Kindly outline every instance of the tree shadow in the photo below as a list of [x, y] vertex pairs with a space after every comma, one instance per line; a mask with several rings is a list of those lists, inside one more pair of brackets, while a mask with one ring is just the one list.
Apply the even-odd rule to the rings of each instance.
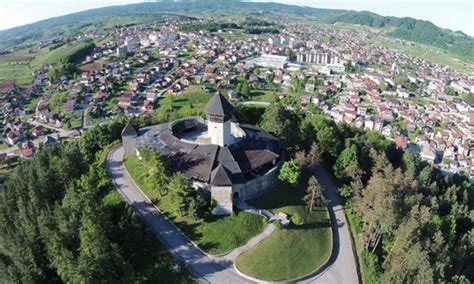
[[326, 222], [322, 221], [318, 222], [305, 223], [302, 225], [297, 226], [292, 224], [285, 229], [289, 230], [310, 230], [315, 229], [328, 228], [330, 227], [330, 223], [329, 220], [326, 220]]

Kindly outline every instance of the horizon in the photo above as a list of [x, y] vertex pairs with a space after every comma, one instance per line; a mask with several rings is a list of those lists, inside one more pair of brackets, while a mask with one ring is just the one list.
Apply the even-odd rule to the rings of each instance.
[[[343, 2], [337, 2], [326, 0], [299, 0], [295, 1], [285, 0], [255, 0], [242, 2], [254, 2], [277, 3], [298, 6], [306, 6], [314, 8], [342, 10], [367, 11], [375, 13], [383, 16], [406, 17], [429, 21], [441, 28], [455, 31], [459, 30], [470, 36], [474, 36], [474, 4], [469, 1], [463, 0], [458, 0], [454, 2], [445, 1], [437, 0], [439, 1], [418, 0], [414, 2], [410, 1], [401, 1], [383, 0], [375, 1], [371, 0], [359, 1], [350, 0]], [[156, 1], [116, 0], [102, 0], [96, 1], [88, 0], [79, 2], [73, 1], [45, 0], [40, 1], [26, 0], [18, 1], [2, 1], [0, 4], [0, 31], [2, 31], [40, 21], [88, 10], [113, 6], [118, 6], [154, 2]], [[20, 15], [14, 12], [21, 9], [22, 13]], [[55, 9], [51, 10], [51, 5], [55, 5]], [[447, 13], [450, 17], [445, 16]]]

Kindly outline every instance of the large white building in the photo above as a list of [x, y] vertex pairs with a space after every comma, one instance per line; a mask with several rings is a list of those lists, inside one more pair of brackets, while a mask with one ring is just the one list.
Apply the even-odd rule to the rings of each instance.
[[288, 63], [288, 57], [286, 56], [275, 55], [269, 54], [262, 54], [261, 56], [250, 60], [250, 61], [259, 66], [280, 69], [286, 68], [286, 67]]

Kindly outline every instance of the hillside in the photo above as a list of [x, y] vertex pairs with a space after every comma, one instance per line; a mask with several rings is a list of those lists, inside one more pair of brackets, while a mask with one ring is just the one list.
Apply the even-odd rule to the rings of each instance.
[[309, 19], [323, 23], [333, 24], [339, 22], [356, 24], [379, 28], [392, 27], [387, 33], [388, 36], [404, 39], [445, 49], [462, 58], [474, 61], [474, 39], [462, 33], [440, 28], [428, 21], [418, 20], [411, 18], [401, 18], [381, 16], [370, 12], [360, 12], [341, 10], [322, 9], [272, 3], [259, 3], [232, 1], [207, 1], [193, 2], [186, 1], [182, 2], [163, 2], [145, 3], [108, 7], [90, 10], [49, 19], [11, 29], [0, 31], [0, 47], [5, 47], [33, 42], [58, 37], [71, 35], [78, 31], [98, 30], [119, 25], [137, 24], [157, 20], [158, 15], [170, 15], [183, 14], [198, 17], [220, 17], [225, 16], [235, 18], [247, 16], [254, 16], [275, 19]]
[[445, 49], [461, 57], [467, 58], [474, 62], [474, 39], [471, 37], [461, 32], [455, 32], [445, 29], [440, 28], [428, 21], [412, 19], [407, 17], [401, 18], [382, 16], [369, 12], [357, 12], [351, 11], [346, 14], [341, 16], [335, 17], [330, 21], [331, 23], [340, 22], [356, 24], [379, 28], [392, 27], [396, 29], [386, 33], [389, 36], [407, 40]]

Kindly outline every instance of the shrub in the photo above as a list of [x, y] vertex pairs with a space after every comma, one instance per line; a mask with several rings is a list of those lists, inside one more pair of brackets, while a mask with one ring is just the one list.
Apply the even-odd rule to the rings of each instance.
[[295, 213], [291, 218], [291, 222], [296, 225], [298, 226], [303, 225], [304, 221], [302, 217], [297, 213]]

